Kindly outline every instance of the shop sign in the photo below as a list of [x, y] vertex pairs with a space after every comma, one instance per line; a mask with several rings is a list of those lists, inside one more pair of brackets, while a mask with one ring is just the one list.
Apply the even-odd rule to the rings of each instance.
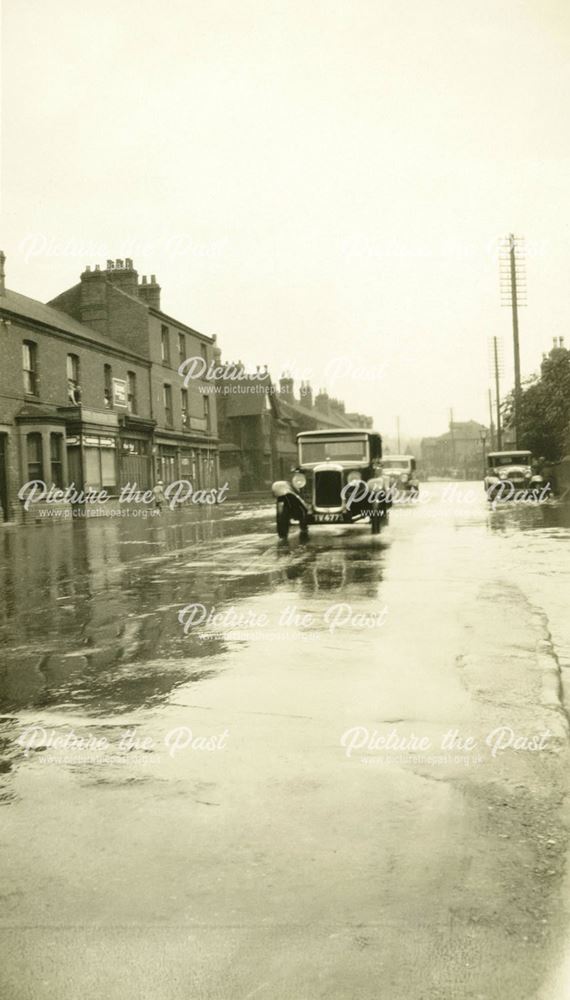
[[127, 407], [127, 384], [126, 380], [115, 378], [112, 379], [113, 393], [113, 404], [117, 406]]

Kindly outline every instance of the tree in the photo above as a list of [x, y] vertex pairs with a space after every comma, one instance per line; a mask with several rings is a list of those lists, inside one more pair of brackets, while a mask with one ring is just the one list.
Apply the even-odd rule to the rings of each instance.
[[[556, 347], [543, 359], [540, 375], [534, 375], [524, 383], [521, 391], [519, 441], [522, 448], [529, 449], [536, 457], [541, 456], [551, 461], [558, 461], [566, 454], [570, 453], [570, 351], [561, 347]], [[505, 427], [512, 427], [514, 418], [514, 391], [509, 394], [503, 405], [503, 418]]]

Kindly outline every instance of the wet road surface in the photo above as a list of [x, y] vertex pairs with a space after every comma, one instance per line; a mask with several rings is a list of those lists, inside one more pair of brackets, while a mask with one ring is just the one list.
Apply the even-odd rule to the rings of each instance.
[[422, 506], [393, 510], [388, 528], [376, 539], [366, 526], [313, 528], [309, 540], [276, 541], [271, 507], [163, 512], [159, 518], [101, 518], [3, 531], [0, 570], [0, 733], [1, 945], [0, 995], [11, 1000], [115, 1000], [265, 1000], [511, 1000], [559, 1000], [564, 994], [569, 895], [564, 879], [567, 844], [567, 724], [559, 684], [570, 664], [568, 607], [570, 509], [561, 503], [488, 509], [479, 484], [428, 484]]

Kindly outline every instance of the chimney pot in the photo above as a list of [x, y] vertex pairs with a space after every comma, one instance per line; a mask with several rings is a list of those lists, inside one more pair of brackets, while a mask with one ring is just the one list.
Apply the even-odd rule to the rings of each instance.
[[130, 269], [134, 268], [133, 267], [133, 260], [129, 258], [125, 258], [125, 268]]
[[122, 259], [116, 259], [116, 268], [118, 269], [122, 269], [124, 263]]
[[95, 265], [95, 271], [99, 272], [100, 270], [100, 265]]
[[142, 282], [145, 286], [147, 283], [147, 277], [145, 274], [142, 278]]
[[107, 261], [107, 270], [111, 270], [114, 269], [114, 264], [113, 260], [109, 259]]
[[91, 267], [90, 265], [86, 265], [86, 269], [85, 267], [86, 272], [90, 272], [91, 271]]
[[151, 276], [151, 282], [152, 284], [156, 284], [156, 276], [157, 275], [153, 274]]

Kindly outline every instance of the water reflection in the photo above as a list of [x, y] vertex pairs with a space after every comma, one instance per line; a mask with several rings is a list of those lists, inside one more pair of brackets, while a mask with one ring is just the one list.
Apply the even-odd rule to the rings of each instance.
[[501, 532], [506, 534], [523, 531], [538, 531], [546, 529], [559, 528], [570, 529], [570, 504], [554, 499], [539, 504], [515, 503], [506, 502], [497, 505], [495, 509], [489, 507], [488, 514], [488, 523], [491, 530]]
[[212, 677], [224, 666], [220, 657], [228, 648], [222, 636], [203, 639], [196, 630], [185, 634], [176, 616], [187, 603], [198, 602], [219, 609], [282, 589], [306, 595], [341, 593], [347, 598], [376, 598], [386, 549], [365, 530], [317, 532], [304, 546], [293, 540], [284, 549], [274, 537], [272, 511], [256, 511], [244, 516], [135, 520], [109, 518], [22, 529], [4, 533], [0, 575], [0, 712], [11, 713], [26, 709], [55, 709], [102, 717], [155, 705], [169, 698], [176, 687]]

